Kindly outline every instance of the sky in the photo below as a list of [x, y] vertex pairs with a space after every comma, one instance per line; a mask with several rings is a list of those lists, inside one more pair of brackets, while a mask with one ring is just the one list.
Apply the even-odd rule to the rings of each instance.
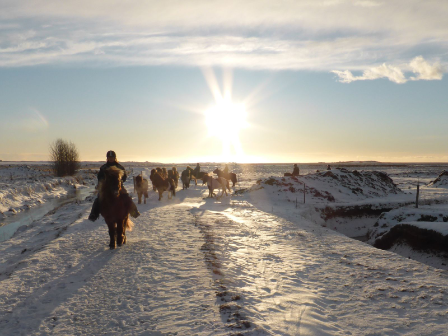
[[115, 150], [119, 161], [182, 162], [320, 162], [373, 160], [388, 162], [448, 162], [447, 103], [448, 81], [445, 75], [448, 67], [448, 2], [443, 0], [389, 0], [217, 1], [65, 0], [0, 0], [0, 160], [48, 160], [50, 144], [59, 138], [75, 143], [82, 161], [104, 161], [107, 150]]

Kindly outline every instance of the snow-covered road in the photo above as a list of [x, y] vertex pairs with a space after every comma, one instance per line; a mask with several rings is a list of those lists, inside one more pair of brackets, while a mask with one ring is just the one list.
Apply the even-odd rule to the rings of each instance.
[[102, 220], [92, 223], [86, 220], [91, 203], [67, 205], [25, 228], [0, 246], [0, 335], [226, 335], [230, 334], [305, 335], [445, 335], [448, 309], [448, 276], [445, 272], [367, 245], [316, 225], [299, 216], [294, 220], [261, 211], [243, 197], [225, 197], [221, 200], [203, 199], [207, 192], [204, 187], [199, 186], [180, 192], [170, 201], [165, 198], [158, 203], [156, 194], [151, 194], [148, 205], [138, 205], [142, 214], [135, 222], [134, 231], [128, 233], [128, 244], [111, 252], [108, 248], [107, 227]]

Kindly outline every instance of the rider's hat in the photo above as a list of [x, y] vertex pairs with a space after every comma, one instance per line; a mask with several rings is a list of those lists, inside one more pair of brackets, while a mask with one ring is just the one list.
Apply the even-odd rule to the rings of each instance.
[[107, 158], [111, 157], [112, 158], [116, 158], [116, 153], [114, 151], [110, 150], [109, 150], [106, 155]]

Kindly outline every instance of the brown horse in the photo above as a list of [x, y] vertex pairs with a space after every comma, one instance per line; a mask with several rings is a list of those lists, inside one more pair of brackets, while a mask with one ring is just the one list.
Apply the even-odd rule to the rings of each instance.
[[175, 197], [175, 193], [176, 189], [175, 186], [173, 179], [164, 179], [159, 173], [155, 173], [152, 180], [154, 185], [157, 190], [159, 194], [159, 202], [161, 199], [164, 191], [168, 191], [169, 192], [168, 197], [168, 199], [171, 199], [174, 194]]
[[168, 173], [166, 168], [162, 168], [163, 175], [161, 176], [165, 179], [169, 178], [168, 177]]
[[212, 172], [218, 175], [218, 177], [223, 177], [228, 180], [232, 181], [232, 187], [234, 187], [237, 182], [237, 178], [235, 173], [229, 172], [230, 173], [225, 173], [219, 169], [217, 168]]
[[148, 195], [148, 180], [143, 178], [141, 174], [140, 174], [135, 177], [134, 182], [135, 190], [137, 191], [138, 199], [138, 204], [141, 204], [141, 199], [143, 195], [144, 197], [144, 204], [146, 204], [146, 200], [149, 196]]
[[176, 168], [177, 167], [172, 167], [172, 170], [168, 170], [168, 178], [169, 178], [173, 179], [176, 189], [178, 186], [179, 174]]
[[153, 191], [156, 191], [156, 188], [153, 181], [153, 177], [156, 172], [156, 169], [152, 169], [150, 175], [150, 179], [153, 185]]
[[126, 243], [126, 231], [127, 227], [131, 231], [133, 225], [129, 218], [129, 214], [132, 200], [122, 187], [122, 179], [123, 171], [112, 166], [105, 170], [105, 179], [99, 183], [99, 194], [100, 212], [108, 226], [110, 241], [110, 249], [114, 249], [116, 245], [120, 246]]

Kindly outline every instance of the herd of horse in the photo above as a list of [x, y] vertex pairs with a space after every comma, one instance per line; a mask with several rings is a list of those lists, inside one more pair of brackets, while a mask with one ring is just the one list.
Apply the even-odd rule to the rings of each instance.
[[[149, 179], [152, 182], [153, 190], [159, 192], [159, 202], [163, 196], [163, 192], [168, 191], [168, 200], [175, 196], [178, 185], [179, 177], [182, 182], [182, 190], [189, 188], [192, 180], [197, 185], [197, 180], [202, 180], [203, 184], [206, 184], [209, 190], [209, 194], [208, 197], [213, 197], [217, 195], [214, 192], [215, 189], [222, 189], [221, 197], [224, 193], [227, 195], [226, 189], [230, 190], [229, 181], [232, 181], [232, 187], [234, 187], [237, 182], [237, 178], [235, 173], [226, 173], [217, 168], [212, 172], [219, 177], [215, 178], [210, 174], [206, 172], [197, 172], [189, 166], [180, 174], [180, 176], [175, 166], [170, 170], [166, 170], [166, 168], [158, 168], [152, 169]], [[140, 174], [134, 178], [134, 189], [138, 196], [138, 204], [141, 204], [142, 194], [144, 197], [144, 202], [146, 205], [146, 199], [148, 196], [148, 180], [143, 178], [142, 174]]]
[[[111, 249], [115, 249], [116, 245], [120, 246], [126, 243], [126, 230], [132, 230], [133, 224], [129, 217], [130, 210], [132, 205], [132, 200], [122, 186], [122, 177], [125, 172], [113, 166], [105, 170], [105, 178], [99, 183], [98, 190], [99, 192], [100, 212], [108, 226], [110, 241], [109, 245]], [[213, 197], [217, 195], [213, 191], [217, 189], [222, 189], [221, 198], [225, 192], [227, 197], [227, 188], [230, 193], [230, 185], [229, 181], [232, 181], [234, 187], [237, 182], [236, 174], [232, 173], [225, 173], [217, 168], [212, 172], [218, 176], [216, 179], [211, 174], [203, 172], [198, 173], [188, 166], [182, 173], [180, 177], [184, 189], [188, 189], [192, 179], [197, 186], [197, 179], [202, 180], [203, 184], [207, 184], [209, 191], [208, 197]], [[176, 188], [178, 187], [179, 173], [174, 166], [171, 170], [162, 169], [160, 168], [152, 169], [150, 177], [154, 191], [157, 191], [159, 195], [159, 202], [162, 198], [163, 192], [167, 191], [169, 200], [176, 195]], [[143, 178], [142, 173], [134, 177], [134, 191], [138, 196], [138, 204], [142, 204], [142, 198], [145, 205], [148, 197], [149, 184], [147, 179]]]

